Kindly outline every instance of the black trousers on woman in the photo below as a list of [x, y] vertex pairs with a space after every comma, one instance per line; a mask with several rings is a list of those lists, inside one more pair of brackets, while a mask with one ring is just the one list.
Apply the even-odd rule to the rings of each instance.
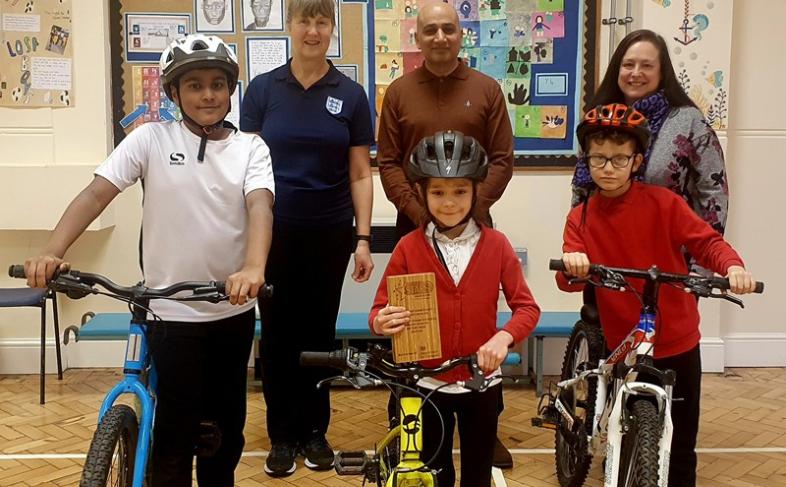
[[230, 487], [234, 485], [234, 471], [240, 459], [244, 445], [243, 429], [245, 424], [248, 364], [254, 333], [255, 316], [252, 309], [241, 314], [217, 321], [197, 323], [169, 322], [148, 326], [148, 336], [151, 353], [158, 377], [157, 402], [153, 435], [153, 447], [150, 468], [153, 486], [188, 487], [192, 486], [192, 462], [199, 444], [200, 423], [204, 421], [212, 422], [220, 431], [221, 440], [219, 449], [210, 456], [197, 456], [197, 479], [200, 486]]
[[274, 222], [273, 238], [266, 269], [266, 281], [274, 287], [273, 299], [259, 301], [262, 324], [261, 351], [263, 392], [267, 409], [267, 429], [272, 443], [304, 441], [313, 436], [326, 434], [330, 419], [329, 387], [315, 388], [318, 381], [336, 373], [333, 369], [305, 368], [299, 365], [300, 351], [330, 351], [334, 348], [336, 322], [343, 282], [350, 256], [353, 250], [353, 230], [351, 220], [344, 223], [325, 226], [298, 227]]

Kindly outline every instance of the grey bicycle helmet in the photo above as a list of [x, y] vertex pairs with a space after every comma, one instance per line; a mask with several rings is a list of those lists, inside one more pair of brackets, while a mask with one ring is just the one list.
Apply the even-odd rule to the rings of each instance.
[[410, 181], [417, 182], [427, 178], [465, 178], [477, 181], [484, 180], [488, 172], [488, 159], [485, 150], [473, 137], [467, 136], [458, 131], [439, 131], [432, 136], [423, 137], [417, 145], [411, 155], [408, 167]]
[[203, 69], [216, 68], [224, 70], [227, 74], [230, 95], [234, 93], [239, 75], [239, 67], [236, 55], [219, 37], [200, 34], [191, 34], [173, 41], [163, 52], [160, 59], [160, 69], [161, 83], [167, 96], [172, 100], [171, 84], [187, 71], [194, 69]]

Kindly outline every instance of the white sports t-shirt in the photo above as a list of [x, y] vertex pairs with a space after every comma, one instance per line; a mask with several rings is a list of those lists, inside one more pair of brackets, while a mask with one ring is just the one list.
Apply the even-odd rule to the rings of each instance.
[[[248, 220], [244, 197], [253, 190], [263, 189], [275, 192], [269, 149], [259, 136], [236, 131], [224, 140], [208, 140], [203, 163], [196, 160], [201, 139], [180, 122], [145, 123], [132, 131], [94, 173], [108, 180], [122, 192], [141, 178], [144, 190], [142, 231], [142, 255], [145, 283], [148, 287], [159, 288], [183, 281], [226, 280], [229, 275], [241, 269], [245, 258]], [[164, 320], [195, 322], [212, 321], [233, 316], [252, 308], [256, 301], [251, 301], [242, 306], [234, 306], [228, 303], [182, 302], [155, 299], [151, 304], [152, 310]]]

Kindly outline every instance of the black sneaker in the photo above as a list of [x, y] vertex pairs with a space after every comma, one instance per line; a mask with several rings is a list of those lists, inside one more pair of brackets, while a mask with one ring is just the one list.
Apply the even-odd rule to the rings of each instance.
[[333, 467], [335, 455], [329, 444], [323, 435], [318, 435], [301, 444], [301, 451], [305, 458], [305, 466], [313, 470], [328, 470]]
[[296, 467], [295, 459], [297, 455], [297, 445], [293, 442], [282, 442], [273, 444], [266, 460], [264, 470], [267, 474], [273, 477], [283, 477], [291, 475], [295, 471]]

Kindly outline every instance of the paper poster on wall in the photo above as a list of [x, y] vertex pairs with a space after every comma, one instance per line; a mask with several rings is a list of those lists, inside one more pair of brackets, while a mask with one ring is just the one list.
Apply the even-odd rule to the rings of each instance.
[[348, 64], [334, 64], [335, 68], [340, 72], [346, 76], [353, 81], [358, 82], [358, 72], [359, 66], [355, 64], [350, 65]]
[[334, 29], [333, 29], [329, 46], [326, 56], [330, 58], [337, 58], [341, 57], [342, 48], [341, 43], [342, 42], [341, 37], [341, 15], [340, 4], [338, 0], [334, 0], [335, 15], [334, 22]]
[[234, 0], [194, 0], [194, 10], [197, 32], [214, 33], [235, 33], [234, 10]]
[[73, 106], [75, 99], [72, 87], [73, 69], [73, 38], [70, 0], [39, 0], [35, 2], [0, 2], [0, 99], [0, 107], [60, 107]]
[[249, 84], [257, 75], [268, 72], [286, 63], [289, 55], [289, 37], [256, 37], [246, 39], [246, 48], [247, 60], [246, 64]]
[[242, 0], [242, 22], [244, 31], [284, 31], [284, 15], [283, 0]]
[[129, 127], [133, 129], [144, 123], [154, 121], [179, 120], [181, 116], [177, 105], [172, 101], [168, 99], [160, 83], [160, 67], [156, 64], [148, 65], [133, 65], [132, 70], [132, 79], [133, 99], [132, 110], [123, 117], [119, 123], [125, 130]]
[[162, 52], [171, 42], [192, 32], [191, 27], [191, 14], [152, 14], [126, 13], [125, 17], [126, 37], [125, 36], [126, 58], [128, 62], [149, 62], [158, 61]]
[[243, 87], [243, 81], [239, 80], [235, 91], [230, 98], [231, 106], [231, 110], [224, 119], [229, 122], [239, 129], [242, 103]]

